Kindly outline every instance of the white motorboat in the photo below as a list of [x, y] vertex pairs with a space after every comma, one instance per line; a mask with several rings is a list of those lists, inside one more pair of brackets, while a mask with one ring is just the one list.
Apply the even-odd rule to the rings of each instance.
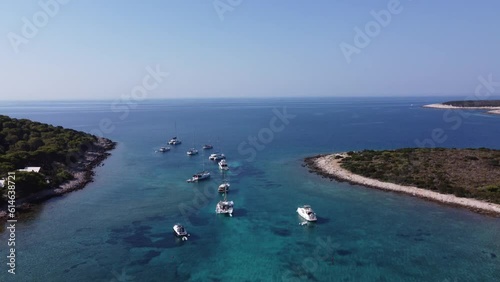
[[161, 152], [165, 152], [170, 151], [171, 148], [169, 147], [159, 147], [161, 148], [157, 151]]
[[206, 144], [202, 146], [203, 150], [206, 150], [213, 149], [213, 146], [209, 144]]
[[297, 213], [303, 218], [308, 221], [317, 221], [317, 218], [315, 213], [309, 205], [303, 205], [302, 207], [298, 207], [297, 209]]
[[192, 156], [198, 154], [198, 150], [194, 148], [192, 148], [187, 151], [187, 155]]
[[206, 171], [201, 171], [203, 172], [199, 172], [193, 175], [192, 178], [188, 179], [187, 182], [196, 182], [209, 179], [210, 177], [210, 172]]
[[223, 170], [229, 170], [228, 164], [227, 163], [225, 159], [222, 159], [218, 164], [220, 169]]
[[185, 228], [180, 224], [175, 224], [173, 227], [173, 228], [175, 235], [180, 237], [184, 236], [188, 236], [188, 234]]
[[218, 188], [218, 192], [221, 193], [227, 193], [229, 189], [230, 185], [230, 183], [229, 182], [225, 182], [221, 184], [220, 184]]
[[178, 145], [182, 143], [181, 140], [180, 141], [177, 137], [173, 137], [173, 138], [169, 140], [168, 144], [171, 145]]
[[219, 161], [226, 158], [224, 154], [218, 153], [214, 153], [209, 156], [209, 160], [215, 161]]

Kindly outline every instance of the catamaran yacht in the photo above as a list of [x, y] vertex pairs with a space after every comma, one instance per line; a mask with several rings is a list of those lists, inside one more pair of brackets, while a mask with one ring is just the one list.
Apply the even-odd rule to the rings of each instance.
[[234, 202], [232, 201], [227, 201], [226, 195], [223, 200], [219, 201], [216, 206], [216, 213], [219, 214], [229, 214], [231, 217], [233, 212]]

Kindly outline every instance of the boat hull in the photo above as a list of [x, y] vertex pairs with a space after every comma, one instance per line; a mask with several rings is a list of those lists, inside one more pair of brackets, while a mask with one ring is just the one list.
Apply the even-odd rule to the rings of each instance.
[[217, 204], [216, 209], [216, 213], [219, 214], [232, 214], [234, 209], [234, 202], [232, 201], [221, 201]]
[[210, 177], [210, 173], [208, 172], [202, 172], [204, 173], [199, 173], [195, 175], [191, 178], [186, 181], [190, 183], [193, 182], [197, 182], [205, 180], [208, 180]]
[[209, 160], [215, 161], [219, 161], [227, 158], [225, 156], [224, 154], [213, 154], [209, 156]]
[[184, 227], [178, 225], [174, 225], [173, 227], [173, 231], [176, 236], [179, 237], [188, 236], [188, 234], [186, 230], [185, 231]]
[[228, 183], [224, 183], [220, 185], [219, 184], [218, 191], [220, 193], [225, 193], [229, 191], [230, 184]]
[[311, 215], [309, 215], [307, 211], [303, 208], [297, 208], [297, 212], [301, 217], [307, 221], [312, 222], [318, 221], [317, 220], [317, 218], [315, 214]]

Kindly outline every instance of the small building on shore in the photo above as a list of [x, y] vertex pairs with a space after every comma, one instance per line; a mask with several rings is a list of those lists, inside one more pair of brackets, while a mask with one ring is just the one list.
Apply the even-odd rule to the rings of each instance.
[[39, 173], [41, 169], [41, 167], [26, 167], [23, 169], [19, 169], [16, 171], [25, 172], [32, 172]]

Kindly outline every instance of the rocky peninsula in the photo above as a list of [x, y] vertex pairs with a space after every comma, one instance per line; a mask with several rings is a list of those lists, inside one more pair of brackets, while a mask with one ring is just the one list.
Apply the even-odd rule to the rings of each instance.
[[[86, 133], [22, 119], [13, 119], [9, 117], [0, 115], [0, 178], [6, 178], [0, 187], [0, 218], [5, 218], [7, 214], [8, 200], [7, 196], [9, 180], [15, 183], [15, 204], [17, 213], [31, 210], [35, 205], [54, 197], [76, 190], [80, 189], [93, 180], [94, 170], [110, 155], [109, 151], [115, 149], [116, 143], [108, 139], [91, 135]], [[15, 179], [8, 179], [7, 174], [15, 175]]]
[[500, 217], [500, 169], [498, 161], [500, 157], [500, 151], [487, 149], [433, 149], [409, 148], [389, 151], [376, 151], [368, 150], [355, 152], [321, 155], [305, 158], [305, 164], [309, 170], [322, 176], [339, 181], [343, 181], [368, 187], [408, 194], [417, 197], [453, 206], [464, 207], [476, 212]]
[[500, 100], [465, 100], [461, 101], [450, 101], [442, 103], [430, 104], [422, 106], [426, 108], [447, 109], [458, 109], [481, 110], [485, 110], [491, 114], [500, 114]]

